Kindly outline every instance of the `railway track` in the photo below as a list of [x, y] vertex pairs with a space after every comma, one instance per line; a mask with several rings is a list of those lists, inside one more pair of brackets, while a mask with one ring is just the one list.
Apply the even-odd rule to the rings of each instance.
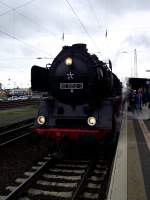
[[3, 110], [11, 108], [19, 107], [31, 105], [38, 105], [40, 101], [38, 100], [23, 100], [17, 101], [19, 100], [15, 101], [10, 101], [0, 102], [0, 110]]
[[111, 167], [112, 159], [113, 158], [109, 159], [104, 156], [100, 156], [96, 158], [88, 160], [57, 160], [47, 156], [40, 162], [38, 162], [36, 166], [33, 166], [30, 172], [25, 172], [23, 178], [18, 178], [15, 182], [16, 186], [10, 186], [6, 187], [7, 195], [0, 196], [0, 199], [5, 200], [18, 200], [16, 199], [23, 200], [31, 200], [38, 199], [42, 200], [49, 199], [55, 199], [60, 200], [64, 199], [77, 200], [85, 199], [83, 200], [92, 199], [96, 200], [99, 199], [106, 199], [106, 194], [110, 172]]
[[1, 127], [0, 130], [0, 147], [2, 147], [6, 145], [21, 139], [31, 134], [32, 132], [31, 127], [32, 129], [34, 119], [32, 118], [33, 119], [29, 119], [15, 124], [4, 127]]

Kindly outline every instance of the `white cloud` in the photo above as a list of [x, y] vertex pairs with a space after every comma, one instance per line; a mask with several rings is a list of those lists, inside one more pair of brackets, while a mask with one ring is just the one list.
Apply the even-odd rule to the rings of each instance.
[[[35, 59], [38, 57], [55, 57], [62, 47], [62, 45], [70, 45], [74, 43], [86, 43], [90, 53], [101, 52], [98, 55], [100, 59], [111, 58], [113, 65], [113, 70], [121, 77], [130, 76], [131, 72], [134, 67], [134, 49], [137, 49], [138, 72], [140, 76], [149, 76], [144, 71], [149, 67], [150, 63], [148, 53], [150, 49], [150, 27], [149, 23], [150, 19], [150, 15], [149, 11], [150, 7], [150, 2], [147, 0], [139, 1], [141, 0], [117, 0], [113, 1], [109, 0], [76, 0], [78, 1], [69, 0], [74, 12], [65, 0], [58, 1], [54, 0], [49, 1], [35, 0], [27, 4], [28, 0], [16, 1], [18, 0], [5, 0], [5, 5], [0, 3], [0, 66], [1, 71], [0, 76], [0, 82], [4, 83], [7, 87], [8, 78], [11, 74], [11, 79], [19, 85], [22, 86], [28, 86], [30, 79], [30, 69], [33, 64], [45, 65], [46, 63], [52, 61], [47, 59], [39, 60]], [[61, 40], [63, 31], [65, 34], [65, 42]], [[20, 6], [16, 11], [10, 8], [16, 8]], [[107, 28], [107, 38], [104, 36]], [[1, 14], [6, 12], [12, 10], [2, 16]]]

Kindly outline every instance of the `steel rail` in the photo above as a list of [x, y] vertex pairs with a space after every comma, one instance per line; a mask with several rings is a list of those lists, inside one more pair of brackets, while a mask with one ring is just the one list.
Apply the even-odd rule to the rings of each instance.
[[49, 160], [44, 162], [46, 163], [40, 167], [33, 175], [26, 179], [26, 181], [18, 186], [15, 190], [11, 192], [8, 196], [4, 197], [4, 200], [15, 200], [21, 196], [23, 192], [25, 192], [38, 178], [40, 176], [49, 168], [47, 167], [53, 166], [51, 165], [55, 164], [56, 160], [52, 158], [49, 158]]
[[8, 135], [6, 134], [12, 133], [19, 130], [30, 127], [32, 127], [33, 123], [31, 123], [20, 127], [18, 127], [12, 130], [7, 130], [5, 133], [5, 131], [0, 134], [0, 138], [2, 136]]
[[31, 119], [27, 119], [16, 123], [4, 126], [0, 127], [0, 131], [3, 132], [13, 129], [14, 129], [15, 126], [15, 128], [20, 127], [25, 124], [32, 123], [34, 122], [35, 118], [29, 118]]
[[72, 197], [71, 200], [78, 200], [80, 195], [83, 191], [85, 187], [86, 183], [88, 180], [88, 178], [96, 162], [96, 159], [95, 159], [91, 161], [86, 171], [81, 179], [81, 180], [76, 189], [75, 192], [74, 192]]
[[[52, 158], [48, 156], [48, 158], [46, 158], [46, 162], [45, 160], [40, 167], [36, 168], [36, 172], [32, 172], [29, 176], [31, 176], [27, 178], [23, 180], [23, 181], [20, 185], [15, 187], [7, 196], [2, 196], [3, 200], [15, 200], [17, 199], [27, 192], [27, 197], [28, 195], [28, 189], [32, 188], [32, 186], [36, 184], [38, 179], [47, 171], [50, 170], [50, 166], [53, 170], [53, 166], [55, 167], [56, 162], [58, 162], [58, 165], [60, 160]], [[97, 164], [100, 161], [98, 161], [95, 156], [94, 159], [92, 159], [86, 168], [84, 173], [82, 175], [80, 180], [75, 183], [77, 183], [76, 188], [73, 189], [72, 192], [71, 196], [68, 198], [71, 200], [76, 200], [80, 199], [81, 195], [83, 195], [86, 190], [87, 184], [89, 180], [89, 179], [93, 173]], [[104, 185], [103, 190], [96, 198], [98, 199], [102, 197], [105, 197], [106, 189], [105, 187], [107, 183], [108, 185], [107, 177], [103, 179], [105, 180], [100, 180]], [[60, 196], [59, 196], [58, 198], [64, 198]], [[62, 174], [64, 173], [62, 169]], [[97, 189], [97, 194], [99, 193]], [[108, 171], [107, 169], [107, 173], [109, 173]], [[61, 170], [62, 168], [58, 169]], [[104, 167], [108, 168], [107, 167], [107, 166]], [[105, 165], [105, 161], [104, 164]], [[93, 193], [94, 195], [94, 192]]]
[[26, 137], [31, 134], [32, 134], [31, 127], [32, 129], [33, 123], [32, 124], [29, 119], [29, 122], [29, 123], [20, 127], [15, 127], [15, 128], [11, 130], [11, 128], [9, 131], [9, 129], [5, 131], [3, 131], [0, 135], [0, 147], [2, 147], [8, 144], [16, 141], [22, 138]]
[[0, 147], [2, 147], [10, 143], [14, 142], [18, 140], [31, 134], [32, 134], [32, 132], [28, 132], [30, 133], [27, 133], [23, 135], [19, 136], [8, 141], [4, 142], [0, 144]]
[[27, 100], [21, 101], [17, 101], [16, 99], [16, 101], [2, 102], [0, 102], [0, 109], [5, 110], [6, 109], [20, 107], [31, 105], [35, 105], [39, 104], [40, 101], [35, 101], [29, 100], [25, 101]]

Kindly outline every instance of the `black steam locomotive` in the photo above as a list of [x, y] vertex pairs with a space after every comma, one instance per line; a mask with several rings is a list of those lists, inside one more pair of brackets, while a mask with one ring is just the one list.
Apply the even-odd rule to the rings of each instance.
[[116, 136], [116, 118], [119, 112], [121, 100], [121, 93], [122, 87], [120, 81], [115, 74], [112, 73], [112, 66], [110, 60], [108, 64], [99, 60], [96, 55], [89, 54], [85, 44], [75, 44], [71, 46], [65, 46], [56, 57], [49, 68], [42, 68], [37, 66], [33, 66], [31, 72], [31, 78], [32, 90], [44, 92], [47, 92], [47, 98], [44, 98], [40, 106], [37, 118], [35, 122], [35, 132], [47, 138], [54, 143], [60, 143], [64, 140], [77, 142], [92, 141], [100, 142], [108, 138], [114, 139]]

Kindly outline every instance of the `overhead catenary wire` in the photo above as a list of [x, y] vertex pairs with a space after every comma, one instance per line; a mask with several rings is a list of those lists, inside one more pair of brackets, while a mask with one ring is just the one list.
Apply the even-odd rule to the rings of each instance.
[[99, 27], [105, 28], [100, 24], [99, 19], [96, 13], [90, 0], [87, 0], [89, 7], [90, 8], [92, 12], [96, 22], [99, 28], [101, 28]]
[[[4, 5], [9, 8], [10, 8], [12, 12], [15, 12], [20, 15], [28, 21], [33, 24], [39, 26], [37, 27], [41, 26], [41, 24], [37, 22], [36, 22], [25, 15], [20, 12], [14, 8], [5, 3], [1, 1], [0, 0], [0, 4]], [[47, 28], [46, 27], [42, 25], [42, 28], [43, 28], [48, 31], [49, 31], [50, 35], [52, 35], [56, 40], [59, 44], [62, 42], [58, 42], [59, 40], [56, 36], [56, 34], [51, 32], [52, 31], [47, 30], [49, 29]]]
[[84, 31], [87, 35], [93, 44], [96, 48], [96, 50], [97, 48], [99, 52], [99, 49], [97, 45], [87, 30], [84, 24], [81, 20], [80, 18], [74, 9], [69, 1], [70, 0], [65, 0], [71, 9], [73, 13], [79, 22]]
[[[3, 33], [1, 34], [6, 35], [11, 38], [16, 40], [21, 43], [25, 46], [37, 52], [43, 52], [44, 54], [47, 53], [45, 54], [50, 55], [50, 53], [37, 48], [38, 47], [35, 47], [31, 45], [26, 42], [25, 42], [21, 39], [15, 36], [13, 35], [15, 34], [11, 34], [7, 32], [2, 30], [3, 29], [0, 29], [0, 33]], [[9, 6], [5, 3], [1, 1], [0, 3], [4, 5], [9, 8], [10, 8], [9, 12], [8, 11], [3, 14], [4, 16], [4, 14], [8, 14], [9, 13], [13, 11], [18, 12], [17, 10], [33, 2], [34, 1], [38, 1], [36, 0], [32, 0], [28, 1], [26, 3], [22, 4], [21, 5], [14, 8], [13, 8]], [[2, 15], [2, 14], [0, 14], [0, 18]], [[1, 26], [0, 28], [2, 28]]]
[[4, 34], [2, 35], [7, 35], [7, 36], [16, 40], [21, 43], [25, 46], [31, 49], [31, 47], [34, 51], [38, 52], [36, 51], [40, 52], [43, 52], [49, 55], [49, 53], [48, 52], [44, 52], [44, 51], [34, 47], [34, 46], [31, 45], [25, 42], [11, 34], [6, 32], [7, 31], [4, 31], [0, 29], [0, 33]]
[[99, 19], [96, 13], [92, 4], [90, 0], [87, 0], [89, 7], [90, 8], [92, 12], [94, 17], [99, 29], [101, 30], [99, 31], [104, 31], [105, 29], [105, 38], [107, 38], [107, 28], [101, 25], [99, 21]]
[[[15, 10], [15, 11], [24, 7], [28, 5], [29, 4], [30, 4], [35, 1], [38, 1], [36, 0], [32, 0], [28, 1], [26, 3], [22, 4], [21, 5], [14, 8], [13, 10]], [[0, 14], [0, 17], [5, 15], [13, 11], [11, 10], [13, 9], [10, 9]], [[1, 0], [1, 2], [2, 2], [2, 1]], [[3, 1], [3, 3], [4, 3], [4, 2]]]

